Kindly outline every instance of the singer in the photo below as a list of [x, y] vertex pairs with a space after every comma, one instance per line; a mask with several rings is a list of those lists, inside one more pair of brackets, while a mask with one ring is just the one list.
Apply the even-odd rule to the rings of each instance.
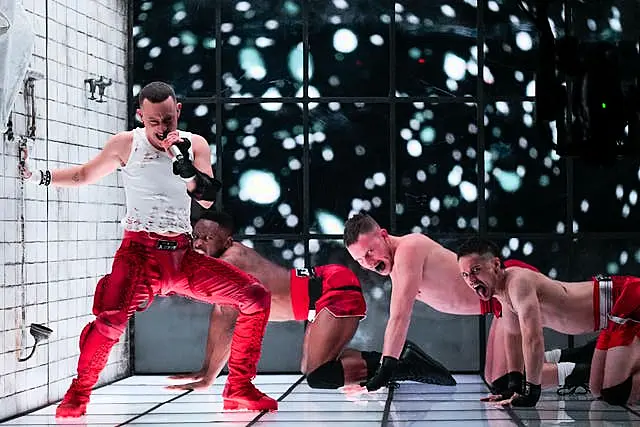
[[182, 104], [177, 102], [173, 88], [164, 82], [151, 82], [140, 91], [138, 115], [145, 127], [113, 135], [98, 155], [84, 164], [63, 169], [31, 172], [26, 161], [21, 166], [22, 177], [33, 184], [70, 187], [92, 184], [119, 168], [123, 179], [127, 209], [122, 222], [124, 233], [122, 244], [115, 255], [111, 272], [97, 282], [92, 312], [97, 318], [85, 326], [79, 337], [80, 352], [77, 375], [56, 411], [56, 417], [80, 417], [86, 412], [92, 390], [106, 364], [112, 348], [126, 329], [129, 318], [136, 312], [148, 308], [156, 295], [180, 294], [203, 302], [230, 306], [237, 314], [228, 363], [229, 373], [223, 393], [224, 409], [231, 410], [243, 409], [257, 411], [278, 409], [277, 401], [258, 390], [251, 382], [256, 374], [264, 334], [270, 312], [271, 294], [256, 278], [223, 261], [200, 254], [191, 247], [190, 196], [206, 209], [210, 207], [222, 183], [213, 177], [208, 143], [202, 136], [176, 129]]

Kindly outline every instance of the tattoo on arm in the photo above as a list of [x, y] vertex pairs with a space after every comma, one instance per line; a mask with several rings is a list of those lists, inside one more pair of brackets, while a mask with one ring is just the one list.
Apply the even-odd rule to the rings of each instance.
[[72, 181], [75, 182], [79, 182], [80, 180], [80, 175], [77, 171], [72, 177]]

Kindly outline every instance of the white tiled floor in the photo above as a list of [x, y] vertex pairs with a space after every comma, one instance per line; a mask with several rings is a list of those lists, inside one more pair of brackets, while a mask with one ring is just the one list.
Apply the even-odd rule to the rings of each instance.
[[244, 412], [222, 412], [221, 394], [224, 381], [222, 376], [208, 392], [180, 392], [163, 389], [169, 380], [161, 376], [141, 376], [131, 377], [94, 391], [87, 416], [66, 424], [54, 420], [55, 404], [9, 421], [2, 425], [42, 426], [47, 425], [114, 426], [118, 425], [169, 426], [180, 424], [187, 427], [212, 424], [225, 427], [268, 426], [299, 427], [337, 425], [341, 427], [380, 426], [508, 426], [572, 424], [576, 426], [640, 426], [640, 417], [631, 410], [611, 406], [599, 401], [595, 401], [588, 395], [573, 396], [562, 399], [553, 391], [544, 392], [541, 401], [536, 408], [508, 410], [497, 409], [479, 401], [488, 391], [480, 377], [472, 375], [456, 376], [458, 383], [457, 387], [443, 387], [403, 382], [394, 392], [385, 415], [388, 394], [386, 391], [358, 397], [347, 397], [338, 391], [309, 389], [305, 381], [295, 384], [301, 377], [293, 375], [261, 375], [254, 381], [262, 391], [280, 400], [279, 412], [263, 414]]

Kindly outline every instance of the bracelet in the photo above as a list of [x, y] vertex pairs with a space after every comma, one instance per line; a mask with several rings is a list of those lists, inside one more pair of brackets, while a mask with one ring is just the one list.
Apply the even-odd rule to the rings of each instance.
[[48, 170], [47, 169], [44, 173], [41, 171], [42, 176], [40, 184], [41, 185], [47, 186], [50, 185], [52, 179], [51, 172]]
[[40, 185], [43, 179], [43, 171], [39, 170], [38, 170], [34, 172], [33, 172], [29, 178], [27, 178], [27, 181], [29, 181], [35, 184]]

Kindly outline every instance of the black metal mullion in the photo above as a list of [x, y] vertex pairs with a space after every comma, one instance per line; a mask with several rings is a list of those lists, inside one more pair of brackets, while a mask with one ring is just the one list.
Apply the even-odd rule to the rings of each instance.
[[309, 0], [302, 1], [303, 7], [303, 99], [303, 195], [303, 210], [302, 214], [303, 234], [303, 239], [305, 250], [304, 259], [306, 265], [310, 265], [310, 252], [309, 248], [310, 232], [310, 225], [311, 221], [310, 214], [310, 157], [309, 132], [309, 96], [308, 92], [309, 86], [309, 58], [310, 54], [309, 37]]
[[[222, 19], [222, 2], [216, 2], [215, 16], [214, 23], [215, 27], [214, 31], [215, 43], [215, 91], [216, 95], [214, 100], [215, 104], [215, 133], [216, 163], [215, 174], [221, 181], [223, 174], [222, 170], [223, 162], [222, 132], [224, 127], [222, 121], [222, 110], [223, 106], [222, 97], [222, 83], [221, 79], [222, 73], [222, 33], [221, 29]], [[224, 201], [223, 192], [227, 188], [223, 186], [223, 190], [218, 192], [216, 199], [216, 206], [220, 209], [224, 209]]]

